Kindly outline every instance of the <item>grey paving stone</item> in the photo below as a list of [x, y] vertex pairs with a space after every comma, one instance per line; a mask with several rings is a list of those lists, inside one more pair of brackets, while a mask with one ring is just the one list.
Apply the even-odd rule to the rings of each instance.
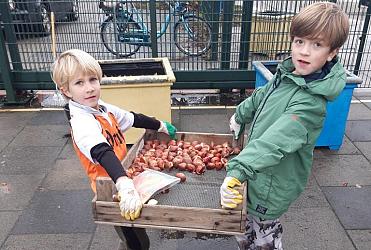
[[323, 187], [322, 189], [328, 200], [330, 204], [334, 210], [342, 224], [345, 229], [371, 229], [371, 195], [370, 197], [371, 190], [371, 186], [362, 186], [361, 188], [351, 187]]
[[50, 249], [59, 250], [77, 250], [88, 249], [89, 243], [91, 238], [91, 234], [81, 233], [76, 233], [72, 234], [39, 234], [17, 235], [10, 235], [9, 237], [1, 249], [4, 250], [52, 250]]
[[19, 216], [21, 212], [15, 211], [17, 212], [0, 212], [0, 219], [2, 226], [1, 224], [0, 231], [0, 246], [2, 245], [6, 238], [8, 234], [11, 230]]
[[371, 247], [371, 230], [347, 230], [347, 232], [351, 238], [353, 242], [356, 246], [358, 250], [369, 250]]
[[355, 186], [356, 184], [365, 185], [369, 185], [371, 182], [371, 166], [369, 162], [363, 155], [331, 155], [333, 156], [319, 158], [314, 160], [313, 170], [312, 171], [317, 181], [320, 186], [341, 186], [345, 183], [350, 186]]
[[291, 206], [294, 207], [300, 208], [321, 207], [327, 207], [329, 206], [327, 202], [325, 197], [316, 182], [315, 177], [311, 176], [308, 181], [307, 186], [304, 191], [298, 198]]
[[1, 134], [0, 132], [0, 139], [1, 137], [0, 144], [0, 154], [6, 147], [6, 146], [10, 144], [13, 139], [14, 141], [15, 135], [11, 133], [9, 134]]
[[355, 249], [335, 215], [329, 207], [328, 209], [322, 208], [290, 208], [288, 212], [284, 214], [281, 218], [283, 229], [283, 248], [289, 250], [335, 250], [350, 250]]
[[64, 113], [65, 112], [61, 110], [53, 111], [47, 111], [43, 110], [39, 112], [34, 116], [30, 120], [27, 124], [30, 125], [64, 125], [68, 126], [68, 122], [66, 117]]
[[72, 139], [68, 137], [67, 142], [64, 146], [58, 158], [59, 159], [73, 159], [77, 158], [72, 142]]
[[[219, 133], [230, 133], [229, 128], [229, 118], [234, 114], [235, 109], [225, 108], [227, 109], [180, 109], [180, 117], [178, 131], [196, 132]], [[207, 114], [207, 120], [205, 118]]]
[[26, 146], [63, 146], [66, 142], [67, 138], [65, 136], [69, 133], [69, 129], [67, 125], [42, 125], [38, 126], [26, 126], [17, 136], [13, 142], [9, 145], [13, 147]]
[[359, 88], [361, 89], [355, 89], [353, 92], [353, 96], [358, 98], [363, 97], [371, 97], [371, 91], [368, 90], [370, 89], [363, 89]]
[[355, 142], [355, 144], [366, 158], [370, 161], [371, 161], [371, 142]]
[[95, 229], [95, 226], [92, 215], [91, 201], [93, 197], [90, 190], [71, 190], [69, 191], [41, 191], [35, 192], [34, 196], [30, 204], [23, 212], [12, 231], [11, 234], [61, 234], [84, 233], [93, 233]]
[[30, 146], [12, 147], [8, 146], [5, 150], [3, 150], [0, 156], [0, 173], [7, 174], [17, 174], [40, 173], [44, 173], [48, 171], [53, 166], [58, 155], [61, 150], [61, 146], [57, 147]]
[[346, 134], [349, 138], [350, 140], [354, 142], [361, 141], [371, 141], [371, 120], [365, 120], [361, 121], [347, 121], [346, 130]]
[[371, 109], [371, 97], [369, 96], [367, 97], [357, 97], [360, 102], [370, 109]]
[[86, 174], [76, 156], [74, 159], [66, 160], [57, 160], [53, 168], [50, 170], [42, 184], [42, 187], [48, 190], [73, 190], [90, 189], [90, 184], [89, 179]]
[[207, 249], [220, 250], [233, 250], [238, 249], [237, 242], [233, 236], [219, 235], [198, 233], [192, 232], [184, 232], [172, 230], [149, 230], [148, 232], [151, 242], [151, 250], [162, 250], [167, 249], [188, 250], [190, 249], [195, 250], [203, 250]]
[[35, 191], [40, 184], [45, 175], [41, 174], [39, 175], [35, 174], [31, 175], [8, 175], [0, 174], [0, 184], [1, 182], [0, 191], [0, 211], [12, 211], [21, 210], [25, 208], [28, 204], [32, 197]]
[[21, 128], [25, 126], [38, 112], [0, 112], [0, 128], [4, 129], [8, 129]]
[[112, 225], [107, 225], [97, 224], [96, 230], [93, 236], [93, 237], [89, 250], [97, 250], [108, 249], [112, 249], [116, 250], [120, 240], [117, 234]]
[[315, 157], [319, 157], [329, 155], [348, 154], [361, 154], [361, 153], [349, 139], [347, 136], [344, 136], [342, 145], [341, 146], [339, 150], [330, 150], [329, 148], [325, 147], [315, 148], [314, 153]]
[[368, 107], [361, 103], [354, 103], [356, 104], [351, 104], [347, 120], [370, 120], [371, 118], [371, 111]]

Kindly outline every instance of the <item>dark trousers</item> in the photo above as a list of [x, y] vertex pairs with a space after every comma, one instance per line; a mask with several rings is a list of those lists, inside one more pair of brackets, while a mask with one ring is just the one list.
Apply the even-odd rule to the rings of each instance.
[[114, 226], [115, 229], [119, 236], [121, 240], [126, 242], [127, 246], [130, 250], [148, 250], [150, 246], [150, 241], [145, 229], [141, 228], [129, 227], [118, 226]]

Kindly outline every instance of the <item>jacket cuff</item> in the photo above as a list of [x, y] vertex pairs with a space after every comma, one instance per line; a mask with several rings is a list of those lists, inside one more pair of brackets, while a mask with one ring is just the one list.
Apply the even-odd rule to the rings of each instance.
[[244, 172], [240, 171], [236, 169], [232, 170], [231, 170], [227, 172], [227, 177], [233, 177], [237, 179], [242, 183], [246, 181], [248, 179]]

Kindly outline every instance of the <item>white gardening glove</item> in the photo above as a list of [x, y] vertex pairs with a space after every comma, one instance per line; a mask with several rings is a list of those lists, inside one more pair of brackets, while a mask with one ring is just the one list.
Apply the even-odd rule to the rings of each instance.
[[169, 135], [171, 139], [176, 139], [176, 132], [177, 130], [175, 126], [174, 126], [170, 123], [165, 121], [164, 123], [164, 121], [160, 121], [161, 124], [159, 130], [158, 128], [158, 132], [160, 132], [165, 133]]
[[231, 118], [230, 119], [230, 124], [229, 122], [230, 130], [234, 135], [234, 139], [235, 137], [236, 141], [239, 137], [241, 130], [240, 132], [241, 128], [241, 125], [236, 122], [235, 119], [235, 115], [237, 114], [233, 114]]
[[224, 181], [220, 189], [221, 200], [221, 204], [223, 208], [228, 208], [232, 209], [237, 207], [238, 204], [242, 203], [242, 199], [243, 199], [242, 195], [236, 190], [233, 188], [236, 186], [241, 186], [241, 184], [239, 180], [233, 177], [225, 177]]
[[116, 187], [118, 191], [119, 204], [121, 212], [121, 215], [127, 220], [134, 220], [140, 216], [140, 214], [142, 207], [142, 203], [139, 195], [134, 186], [133, 181], [133, 180], [125, 176], [118, 178], [116, 182]]

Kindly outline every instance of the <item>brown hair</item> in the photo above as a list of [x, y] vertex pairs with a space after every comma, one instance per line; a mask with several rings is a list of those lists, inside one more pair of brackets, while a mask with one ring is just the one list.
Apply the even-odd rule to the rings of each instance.
[[312, 39], [320, 37], [326, 41], [331, 50], [339, 48], [344, 44], [348, 36], [349, 30], [349, 21], [348, 17], [345, 13], [337, 4], [329, 2], [317, 2], [304, 8], [296, 15], [294, 17], [291, 24], [290, 32], [291, 40], [295, 37], [308, 38]]
[[101, 82], [102, 76], [102, 70], [97, 60], [87, 53], [81, 50], [76, 49], [72, 49], [64, 52], [59, 56], [52, 66], [51, 75], [52, 79], [56, 85], [60, 88], [62, 87], [66, 90], [68, 90], [68, 85], [72, 77], [73, 77], [78, 73], [83, 73], [96, 75]]

